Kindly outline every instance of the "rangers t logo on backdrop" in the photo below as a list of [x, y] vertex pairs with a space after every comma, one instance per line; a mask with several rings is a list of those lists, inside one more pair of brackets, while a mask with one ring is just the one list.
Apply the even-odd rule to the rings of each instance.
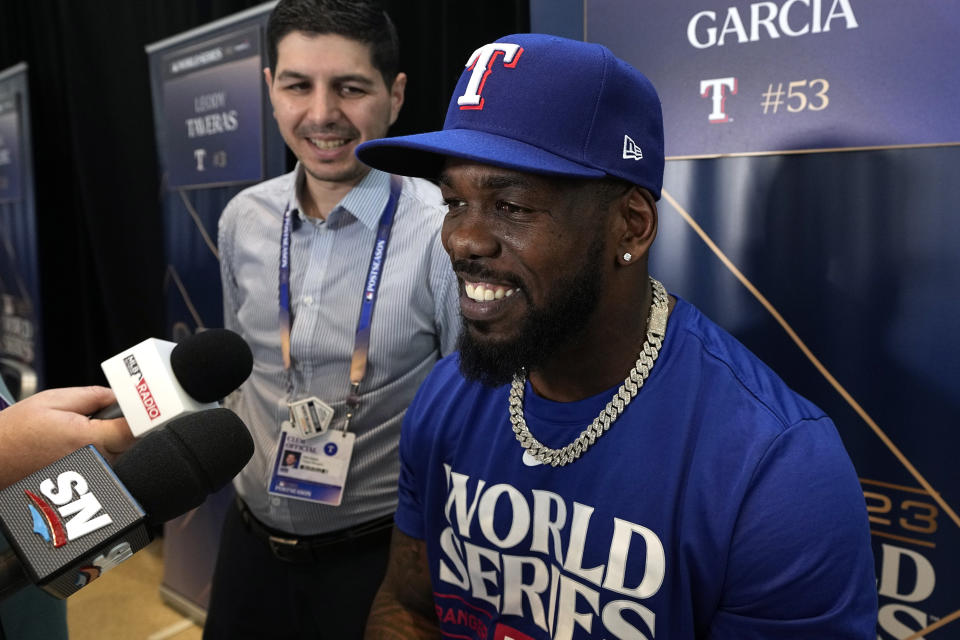
[[734, 95], [737, 94], [737, 79], [734, 77], [726, 77], [700, 81], [700, 95], [705, 98], [711, 98], [712, 102], [712, 109], [708, 117], [709, 123], [722, 123], [730, 121], [730, 119], [724, 110], [726, 98], [730, 94]]

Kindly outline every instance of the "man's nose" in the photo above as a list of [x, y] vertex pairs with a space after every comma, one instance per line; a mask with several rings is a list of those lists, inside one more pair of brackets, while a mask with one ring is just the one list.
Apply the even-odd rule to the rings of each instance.
[[442, 228], [442, 240], [444, 247], [452, 260], [472, 259], [496, 257], [499, 252], [499, 243], [490, 223], [489, 217], [484, 215], [477, 207], [471, 207], [464, 211], [458, 212], [453, 215], [448, 214], [444, 221]]
[[321, 124], [337, 120], [341, 114], [340, 99], [336, 92], [328, 89], [317, 89], [311, 96], [307, 116], [310, 121]]

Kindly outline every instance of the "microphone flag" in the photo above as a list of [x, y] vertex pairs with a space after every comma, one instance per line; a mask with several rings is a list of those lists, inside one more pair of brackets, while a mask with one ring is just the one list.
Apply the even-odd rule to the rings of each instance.
[[65, 598], [148, 544], [151, 539], [145, 521], [146, 513], [120, 481], [110, 466], [91, 445], [80, 449], [0, 491], [0, 527], [22, 563], [22, 568], [28, 579], [56, 597]]

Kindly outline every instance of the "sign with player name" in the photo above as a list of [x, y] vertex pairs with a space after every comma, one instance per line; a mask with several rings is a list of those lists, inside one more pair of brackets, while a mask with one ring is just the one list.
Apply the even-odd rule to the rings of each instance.
[[[179, 341], [206, 327], [223, 326], [219, 261], [216, 249], [217, 224], [224, 207], [236, 194], [252, 182], [286, 173], [287, 149], [269, 110], [262, 70], [267, 66], [263, 33], [275, 0], [270, 0], [146, 46], [156, 136], [163, 182], [167, 188], [161, 195], [167, 270], [163, 288], [166, 301], [166, 338]], [[207, 608], [223, 517], [233, 505], [233, 489], [229, 484], [199, 508], [164, 525], [164, 576], [160, 591], [166, 602], [186, 615], [196, 615], [196, 607]], [[136, 399], [143, 411], [150, 399]], [[201, 155], [203, 171], [197, 169], [197, 155]], [[171, 64], [186, 59], [174, 70]], [[148, 414], [142, 413], [143, 420], [150, 422]]]
[[773, 1], [695, 0], [635, 4], [609, 0], [586, 0], [585, 40], [603, 44], [648, 76], [659, 92], [663, 106], [667, 156], [672, 158], [825, 149], [960, 144], [960, 118], [956, 117], [960, 96], [960, 14], [954, 4], [937, 0], [777, 0]]
[[28, 67], [25, 62], [0, 71], [0, 375], [15, 398], [22, 399], [44, 387], [43, 344], [40, 328], [42, 314], [40, 296], [34, 182], [33, 178], [28, 80]]
[[254, 26], [169, 51], [162, 59], [162, 108], [163, 114], [161, 150], [164, 155], [167, 188], [196, 187], [260, 181], [263, 177], [262, 86], [263, 82], [259, 27]]
[[22, 142], [20, 111], [20, 96], [16, 93], [0, 96], [0, 203], [20, 200], [22, 189], [22, 155], [20, 150]]

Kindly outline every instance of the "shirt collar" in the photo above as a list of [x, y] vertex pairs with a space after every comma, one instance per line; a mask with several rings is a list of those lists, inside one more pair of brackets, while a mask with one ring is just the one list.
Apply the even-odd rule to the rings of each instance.
[[[348, 192], [334, 208], [328, 216], [328, 220], [335, 219], [343, 215], [351, 215], [367, 228], [375, 230], [389, 197], [390, 191], [390, 174], [371, 168], [363, 179]], [[301, 164], [297, 163], [291, 187], [290, 198], [297, 208], [298, 215], [301, 219], [305, 219], [297, 194], [297, 185], [305, 179], [304, 170]]]

